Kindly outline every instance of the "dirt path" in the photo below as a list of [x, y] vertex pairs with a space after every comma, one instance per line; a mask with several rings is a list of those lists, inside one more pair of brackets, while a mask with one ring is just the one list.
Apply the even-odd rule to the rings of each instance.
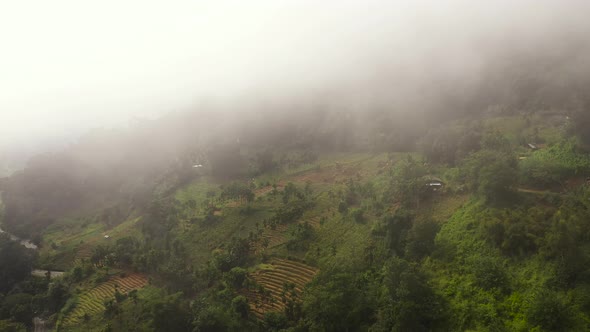
[[563, 193], [554, 192], [545, 190], [540, 190], [524, 188], [517, 188], [517, 190], [518, 192], [534, 194], [541, 195], [550, 194], [559, 195], [563, 195]]
[[46, 332], [47, 330], [46, 326], [46, 322], [42, 319], [38, 317], [35, 317], [33, 320], [34, 328], [34, 332]]
[[54, 271], [38, 269], [35, 269], [31, 271], [31, 275], [33, 276], [40, 277], [46, 277], [48, 272], [49, 272], [49, 275], [50, 279], [59, 278], [63, 276], [65, 272], [61, 271]]

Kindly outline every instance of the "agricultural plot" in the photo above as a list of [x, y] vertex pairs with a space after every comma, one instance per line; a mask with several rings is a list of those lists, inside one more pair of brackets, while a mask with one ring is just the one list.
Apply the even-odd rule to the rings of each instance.
[[273, 259], [271, 263], [251, 274], [250, 277], [259, 287], [244, 290], [244, 294], [248, 300], [251, 311], [257, 318], [262, 319], [267, 312], [283, 312], [288, 301], [299, 301], [304, 290], [306, 284], [311, 281], [318, 271], [317, 269], [302, 263], [284, 259]]
[[[139, 236], [139, 232], [135, 226], [141, 218], [133, 218], [125, 221], [110, 229], [100, 222], [82, 223], [76, 220], [63, 220], [51, 226], [44, 236], [42, 245], [40, 249], [40, 260], [43, 265], [48, 265], [55, 269], [66, 270], [79, 263], [84, 259], [89, 260], [92, 255], [94, 248], [100, 244], [104, 244], [113, 243], [120, 238], [128, 236]], [[104, 238], [106, 234], [110, 237], [108, 239]]]
[[274, 228], [266, 227], [258, 241], [253, 244], [252, 249], [255, 253], [259, 253], [265, 249], [273, 248], [285, 243], [287, 240], [285, 234], [289, 227], [289, 224], [279, 224]]
[[[271, 186], [266, 186], [257, 189], [253, 191], [255, 199], [258, 199], [265, 196], [269, 194], [275, 189]], [[225, 207], [234, 208], [239, 207], [244, 205], [245, 201], [241, 200], [231, 200], [231, 201], [226, 202]], [[284, 188], [285, 184], [283, 182], [279, 182], [276, 187], [277, 191], [282, 191]]]
[[93, 316], [101, 313], [105, 310], [104, 301], [114, 298], [116, 288], [121, 293], [125, 294], [135, 289], [140, 289], [147, 285], [148, 281], [146, 277], [140, 274], [132, 274], [124, 277], [117, 276], [110, 279], [93, 288], [80, 296], [77, 304], [74, 309], [67, 314], [62, 320], [62, 326], [73, 326], [83, 321], [85, 317]]
[[[253, 244], [252, 249], [255, 254], [259, 253], [265, 250], [274, 248], [286, 243], [290, 239], [288, 234], [289, 230], [293, 224], [279, 224], [274, 227], [267, 225], [264, 229], [262, 234], [258, 240]], [[321, 227], [322, 219], [327, 220], [328, 216], [332, 214], [334, 210], [329, 209], [321, 214], [305, 216], [298, 220], [295, 224], [302, 224], [307, 223], [316, 229]]]
[[[75, 258], [75, 263], [77, 264], [84, 260], [89, 261], [96, 246], [100, 244], [104, 244], [115, 243], [117, 239], [131, 235], [135, 235], [134, 227], [141, 218], [135, 218], [126, 221], [109, 230], [103, 230], [102, 232], [94, 234], [84, 243], [78, 246]], [[109, 238], [104, 238], [105, 234], [109, 236]]]

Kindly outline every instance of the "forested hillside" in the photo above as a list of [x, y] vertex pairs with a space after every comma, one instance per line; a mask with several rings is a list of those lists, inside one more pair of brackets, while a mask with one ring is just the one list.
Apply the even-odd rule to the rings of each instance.
[[[283, 102], [247, 105], [240, 115], [212, 105], [192, 112], [173, 113], [160, 119], [137, 123], [129, 129], [92, 131], [62, 151], [36, 157], [22, 170], [0, 180], [3, 229], [37, 244], [38, 249], [26, 249], [6, 235], [0, 236], [0, 331], [23, 331], [39, 323], [60, 331], [590, 331], [590, 158], [588, 72], [571, 70], [579, 63], [564, 53], [534, 56], [526, 52], [490, 65], [468, 89], [444, 83], [425, 90], [424, 98], [385, 105], [348, 107], [337, 102], [328, 106], [312, 99], [293, 104]], [[32, 269], [66, 271], [62, 274], [31, 274]]]

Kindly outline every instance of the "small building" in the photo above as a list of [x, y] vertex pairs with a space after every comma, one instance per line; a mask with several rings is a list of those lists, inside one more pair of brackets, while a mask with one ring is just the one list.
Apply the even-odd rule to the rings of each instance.
[[432, 181], [432, 182], [427, 183], [427, 186], [435, 188], [441, 188], [443, 187], [443, 183], [441, 182], [436, 181]]
[[527, 146], [532, 150], [537, 150], [538, 148], [538, 146], [537, 145], [532, 143], [528, 143]]
[[201, 164], [196, 164], [192, 166], [194, 167], [192, 168], [201, 168], [204, 166]]
[[108, 235], [104, 235], [105, 240], [106, 239], [109, 239], [111, 237]]
[[433, 191], [437, 191], [443, 188], [444, 186], [444, 182], [440, 179], [436, 177], [430, 176], [426, 176], [425, 178], [426, 186]]

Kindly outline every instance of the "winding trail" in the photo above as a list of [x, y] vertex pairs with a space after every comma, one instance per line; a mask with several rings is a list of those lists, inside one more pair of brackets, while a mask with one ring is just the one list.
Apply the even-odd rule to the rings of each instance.
[[556, 195], [563, 195], [563, 193], [556, 192], [544, 190], [540, 190], [524, 188], [517, 188], [517, 190], [518, 192], [534, 194], [539, 195], [551, 194]]

